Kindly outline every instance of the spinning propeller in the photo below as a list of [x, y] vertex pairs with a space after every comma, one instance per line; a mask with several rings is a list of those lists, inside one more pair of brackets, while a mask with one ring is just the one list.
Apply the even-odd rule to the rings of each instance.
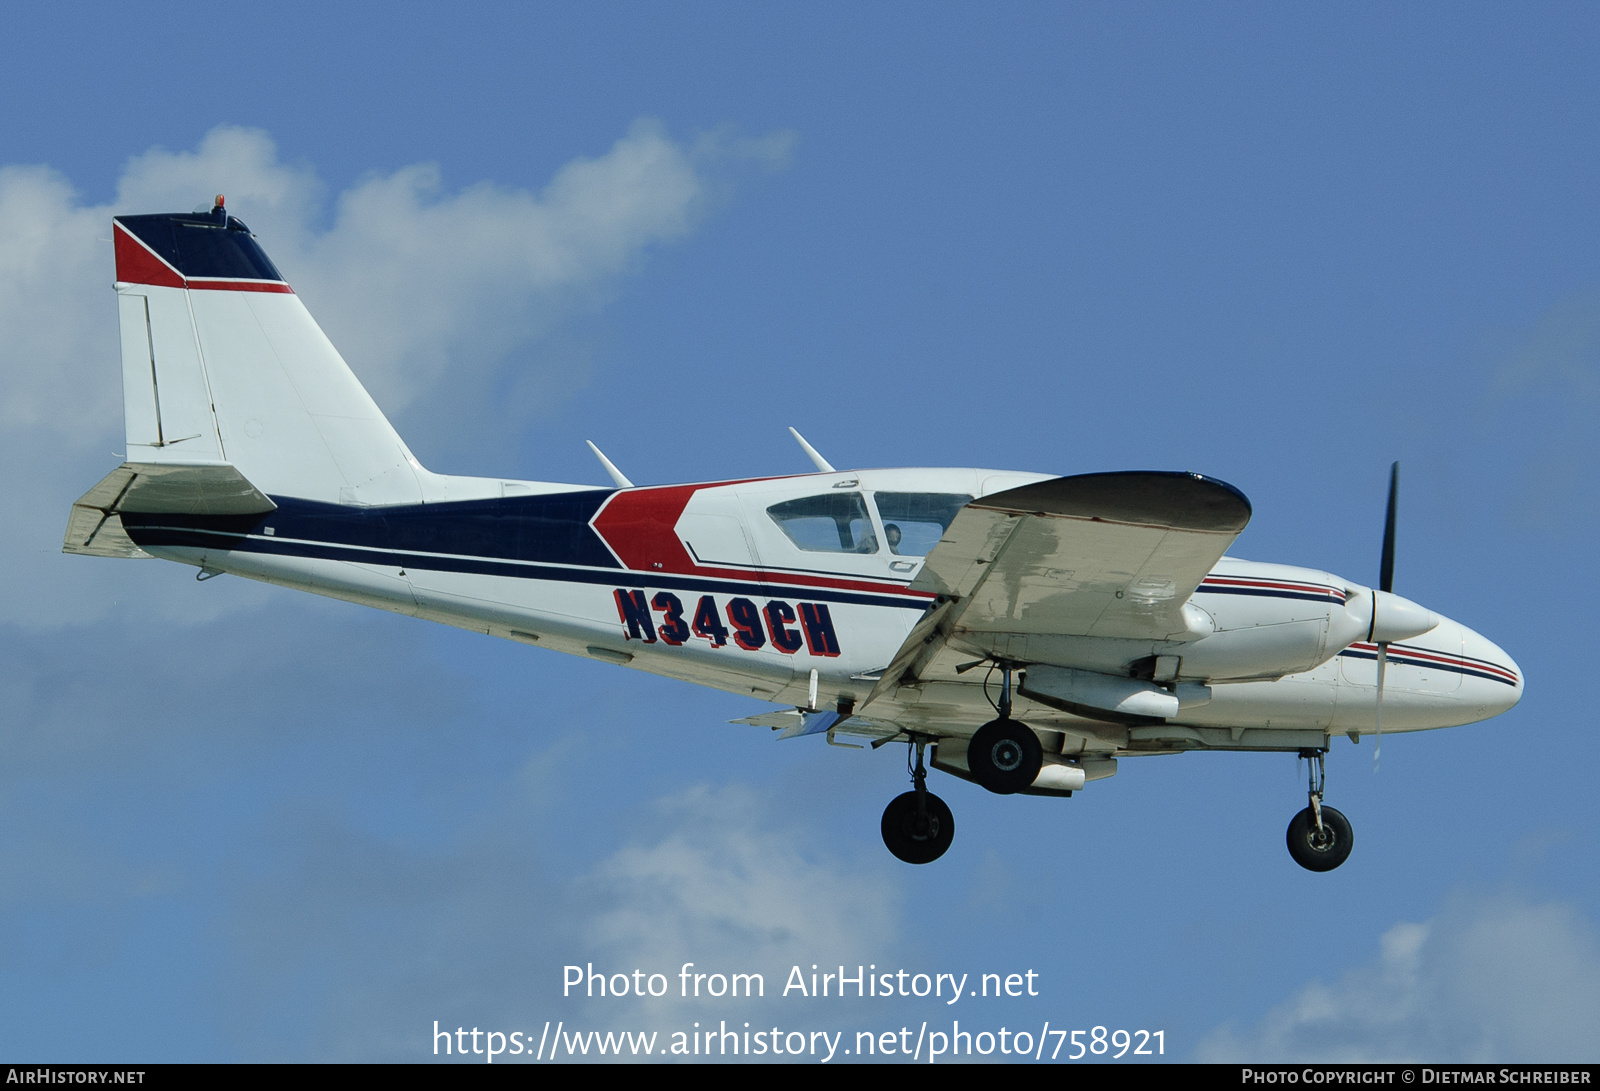
[[[1384, 593], [1393, 593], [1393, 579], [1399, 463], [1392, 463], [1381, 558], [1379, 588]], [[1379, 640], [1377, 644], [1377, 672], [1375, 716], [1374, 772], [1378, 769], [1381, 752], [1381, 726], [1386, 666], [1389, 641]], [[1378, 599], [1374, 596], [1372, 623], [1368, 638], [1376, 635]]]
[[1441, 622], [1439, 617], [1420, 605], [1393, 593], [1393, 585], [1399, 467], [1397, 462], [1392, 464], [1378, 585], [1371, 593], [1367, 641], [1375, 646], [1377, 670], [1374, 721], [1374, 767], [1376, 771], [1381, 750], [1382, 715], [1388, 654], [1391, 643], [1413, 639], [1431, 631]]

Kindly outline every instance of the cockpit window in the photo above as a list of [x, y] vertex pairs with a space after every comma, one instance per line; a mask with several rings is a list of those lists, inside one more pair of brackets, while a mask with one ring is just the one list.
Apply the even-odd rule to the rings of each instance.
[[862, 495], [854, 492], [838, 492], [789, 501], [768, 507], [767, 512], [794, 544], [804, 551], [867, 554], [876, 553], [878, 546]]
[[905, 556], [926, 556], [939, 541], [959, 510], [973, 499], [971, 495], [934, 493], [876, 492], [874, 497], [884, 528], [886, 542], [894, 554]]

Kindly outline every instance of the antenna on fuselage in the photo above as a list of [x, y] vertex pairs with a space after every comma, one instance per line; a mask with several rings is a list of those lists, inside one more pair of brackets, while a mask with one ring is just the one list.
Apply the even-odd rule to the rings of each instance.
[[834, 466], [829, 463], [793, 426], [788, 429], [820, 472], [829, 473], [837, 472]]
[[635, 486], [607, 457], [592, 441], [586, 440], [585, 442], [601, 463], [608, 474], [619, 488], [631, 488]]

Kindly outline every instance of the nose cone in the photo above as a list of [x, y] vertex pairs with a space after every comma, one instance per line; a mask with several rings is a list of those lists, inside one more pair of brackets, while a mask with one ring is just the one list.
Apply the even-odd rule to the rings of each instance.
[[1523, 692], [1524, 679], [1521, 669], [1510, 656], [1495, 644], [1474, 631], [1462, 627], [1463, 642], [1462, 663], [1463, 680], [1462, 696], [1475, 712], [1474, 720], [1487, 719], [1509, 710], [1519, 702]]

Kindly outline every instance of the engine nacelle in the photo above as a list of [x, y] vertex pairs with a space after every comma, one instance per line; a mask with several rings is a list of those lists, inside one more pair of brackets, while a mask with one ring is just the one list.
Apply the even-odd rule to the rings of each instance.
[[1359, 640], [1390, 643], [1416, 638], [1436, 628], [1441, 619], [1431, 611], [1404, 597], [1346, 582], [1328, 573], [1282, 566], [1234, 562], [1215, 573], [1215, 582], [1202, 585], [1197, 596], [1214, 615], [1216, 631], [1172, 651], [1181, 658], [1176, 678], [1217, 682], [1267, 680], [1312, 670]]

